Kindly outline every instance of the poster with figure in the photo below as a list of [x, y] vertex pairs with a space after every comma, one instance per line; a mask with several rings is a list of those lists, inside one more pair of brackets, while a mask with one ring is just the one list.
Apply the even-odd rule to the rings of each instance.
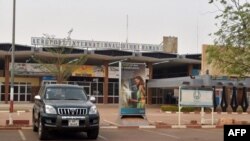
[[146, 65], [143, 63], [136, 63], [120, 62], [119, 65], [120, 78], [119, 79], [119, 85], [120, 90], [119, 93], [120, 97], [119, 100], [120, 114], [121, 116], [128, 115], [140, 115], [144, 116], [145, 114], [146, 93], [145, 85], [146, 73]]

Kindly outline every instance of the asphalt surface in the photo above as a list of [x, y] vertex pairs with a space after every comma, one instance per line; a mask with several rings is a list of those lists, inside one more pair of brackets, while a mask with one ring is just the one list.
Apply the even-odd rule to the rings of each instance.
[[[165, 140], [174, 141], [222, 141], [223, 139], [223, 129], [100, 129], [99, 137], [98, 137], [97, 141], [167, 141]], [[38, 136], [38, 134], [29, 129], [25, 129], [21, 130], [0, 130], [0, 140], [3, 141], [39, 141]], [[52, 141], [61, 141], [72, 140], [70, 141], [79, 140], [88, 140], [86, 134], [84, 133], [76, 133], [56, 132], [51, 132], [50, 135], [49, 140]]]

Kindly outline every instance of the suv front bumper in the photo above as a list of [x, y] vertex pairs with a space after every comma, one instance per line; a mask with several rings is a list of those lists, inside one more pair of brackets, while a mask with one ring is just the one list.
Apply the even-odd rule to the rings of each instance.
[[[42, 114], [41, 116], [42, 122], [44, 126], [46, 129], [63, 130], [73, 130], [86, 131], [90, 129], [100, 128], [99, 127], [99, 116], [98, 114], [94, 115], [73, 116], [71, 116], [55, 115], [49, 114]], [[69, 121], [71, 120], [78, 120], [79, 125], [73, 126], [69, 125]]]

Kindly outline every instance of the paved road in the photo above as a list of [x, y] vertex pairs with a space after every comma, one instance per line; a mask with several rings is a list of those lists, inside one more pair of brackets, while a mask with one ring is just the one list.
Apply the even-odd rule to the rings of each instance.
[[[97, 141], [164, 141], [168, 140], [175, 141], [222, 141], [223, 139], [223, 129], [101, 129]], [[38, 141], [38, 135], [31, 130], [8, 130], [10, 131], [4, 130], [0, 131], [0, 133], [1, 141]], [[68, 133], [56, 132], [52, 134], [51, 133], [49, 141], [53, 141], [80, 140], [88, 140], [85, 133]]]

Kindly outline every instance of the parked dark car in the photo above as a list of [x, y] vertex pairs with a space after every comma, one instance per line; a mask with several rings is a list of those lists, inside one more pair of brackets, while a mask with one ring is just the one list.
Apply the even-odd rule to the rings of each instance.
[[50, 130], [64, 130], [78, 132], [86, 132], [89, 139], [97, 139], [99, 132], [99, 114], [96, 106], [92, 102], [96, 100], [93, 96], [88, 99], [82, 87], [74, 85], [62, 84], [48, 84], [40, 88], [39, 94], [35, 96], [35, 103], [33, 108], [33, 112], [32, 116], [33, 120], [33, 131], [37, 132], [38, 130], [39, 139], [43, 140], [48, 138], [48, 134]]

